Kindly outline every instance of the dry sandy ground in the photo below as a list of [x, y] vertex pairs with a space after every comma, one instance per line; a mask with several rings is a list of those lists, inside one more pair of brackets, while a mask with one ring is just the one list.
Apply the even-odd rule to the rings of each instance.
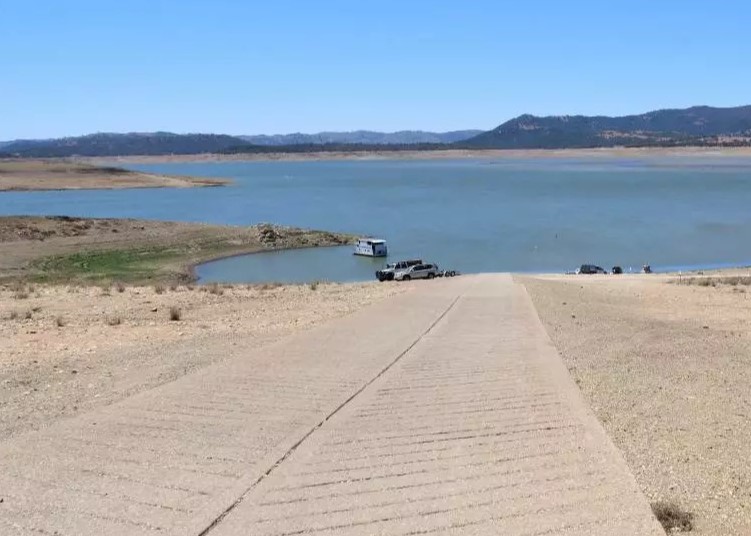
[[579, 386], [610, 435], [623, 453], [650, 501], [671, 500], [695, 515], [694, 530], [697, 535], [751, 535], [751, 286], [737, 285], [702, 286], [669, 284], [670, 276], [580, 276], [520, 277], [529, 291], [546, 328]]
[[111, 189], [172, 187], [177, 188], [209, 186], [220, 186], [231, 182], [223, 179], [210, 179], [180, 176], [171, 176], [143, 173], [112, 167], [101, 167], [90, 164], [62, 159], [30, 160], [21, 159], [0, 159], [0, 191], [55, 190], [82, 189]]
[[[112, 288], [61, 286], [37, 286], [27, 290], [28, 297], [18, 299], [16, 291], [7, 288], [0, 290], [0, 438], [39, 428], [56, 420], [108, 404], [143, 390], [172, 380], [192, 370], [247, 351], [332, 318], [342, 316], [368, 304], [405, 290], [405, 286], [370, 283], [345, 285], [328, 284], [291, 286], [179, 287], [171, 288], [138, 287]], [[180, 321], [170, 320], [171, 307], [180, 308]]]
[[81, 158], [80, 161], [100, 165], [134, 164], [141, 163], [160, 163], [238, 161], [268, 161], [272, 160], [297, 161], [334, 160], [368, 160], [391, 159], [418, 160], [476, 158], [498, 159], [509, 158], [525, 158], [536, 159], [559, 158], [613, 158], [688, 157], [692, 158], [711, 157], [751, 157], [751, 147], [679, 147], [677, 148], [620, 148], [548, 150], [544, 149], [514, 150], [472, 150], [454, 149], [423, 151], [369, 151], [347, 152], [239, 154], [212, 154], [108, 157], [94, 158]]

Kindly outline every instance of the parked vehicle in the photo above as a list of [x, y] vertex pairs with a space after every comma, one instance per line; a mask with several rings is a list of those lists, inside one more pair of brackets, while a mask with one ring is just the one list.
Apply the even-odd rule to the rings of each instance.
[[414, 259], [410, 260], [405, 260], [394, 263], [390, 263], [384, 268], [375, 272], [376, 277], [380, 282], [393, 280], [396, 272], [405, 270], [416, 265], [423, 264], [422, 259]]
[[387, 248], [385, 240], [373, 238], [359, 238], [355, 245], [354, 254], [357, 255], [375, 257], [383, 257], [387, 256]]
[[623, 272], [623, 270], [621, 266], [614, 266], [612, 269], [612, 274], [622, 274]]
[[394, 276], [394, 279], [398, 281], [408, 281], [414, 279], [433, 279], [441, 272], [436, 264], [418, 264], [401, 271], [397, 271]]
[[602, 267], [594, 265], [588, 264], [583, 264], [576, 270], [576, 274], [608, 274]]

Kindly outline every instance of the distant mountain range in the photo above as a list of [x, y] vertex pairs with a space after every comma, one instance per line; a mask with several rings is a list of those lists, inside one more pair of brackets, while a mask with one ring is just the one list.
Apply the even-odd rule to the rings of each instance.
[[475, 136], [482, 130], [464, 130], [441, 133], [418, 131], [403, 131], [391, 133], [368, 131], [342, 132], [325, 132], [314, 134], [304, 134], [236, 136], [209, 134], [176, 134], [167, 132], [118, 134], [114, 133], [100, 133], [77, 137], [42, 140], [18, 140], [0, 143], [0, 152], [25, 157], [104, 156], [151, 155], [213, 153], [224, 152], [247, 146], [256, 148], [256, 152], [270, 152], [280, 147], [293, 147], [300, 152], [331, 146], [385, 146], [423, 144], [448, 144]]
[[462, 146], [473, 148], [512, 149], [526, 149], [541, 148], [546, 149], [633, 146], [720, 145], [751, 145], [751, 106], [728, 108], [717, 108], [705, 106], [697, 106], [685, 109], [669, 109], [650, 112], [644, 114], [618, 117], [596, 116], [557, 116], [539, 117], [531, 115], [523, 115], [502, 124], [494, 129], [461, 142]]
[[419, 131], [403, 131], [391, 133], [364, 131], [303, 134], [236, 136], [209, 134], [177, 134], [165, 132], [116, 134], [101, 133], [84, 136], [45, 140], [20, 140], [0, 142], [0, 153], [11, 156], [34, 157], [160, 155], [173, 154], [303, 152], [330, 151], [470, 149], [550, 149], [631, 146], [722, 146], [751, 145], [751, 106], [728, 108], [697, 106], [685, 109], [666, 109], [643, 114], [618, 117], [598, 116], [553, 116], [541, 117], [525, 114], [504, 123], [489, 131], [467, 130], [438, 133]]
[[239, 136], [249, 144], [265, 146], [343, 144], [385, 145], [416, 144], [446, 144], [469, 139], [482, 133], [482, 130], [464, 130], [439, 133], [422, 131], [401, 131], [389, 133], [361, 130], [350, 132], [323, 132], [315, 134], [303, 134], [299, 133], [280, 135], [269, 135]]

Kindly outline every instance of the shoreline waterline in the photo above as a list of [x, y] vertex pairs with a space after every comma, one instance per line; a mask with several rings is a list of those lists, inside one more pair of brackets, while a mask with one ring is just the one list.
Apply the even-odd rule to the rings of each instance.
[[[201, 285], [218, 283], [225, 284], [244, 284], [267, 283], [302, 284], [314, 281], [323, 281], [331, 283], [360, 283], [375, 280], [374, 272], [387, 264], [401, 259], [391, 260], [383, 257], [362, 259], [350, 253], [351, 246], [336, 245], [313, 248], [309, 247], [298, 247], [225, 255], [195, 264], [190, 269], [196, 283]], [[289, 256], [293, 257], [287, 261], [292, 268], [307, 252], [314, 255], [330, 253], [341, 253], [342, 262], [350, 260], [363, 266], [362, 277], [353, 276], [334, 277], [319, 273], [315, 273], [309, 277], [301, 276], [286, 277], [278, 273], [279, 263], [275, 263], [268, 269], [275, 272], [274, 277], [263, 278], [253, 277], [244, 278], [233, 275], [233, 266], [225, 270], [221, 265], [222, 261], [233, 260], [240, 266], [243, 260], [248, 260], [248, 271], [262, 264], [264, 258]], [[652, 273], [644, 273], [641, 268], [623, 266], [623, 274], [611, 274], [611, 267], [602, 267], [612, 276], [621, 276], [654, 275], [671, 277], [705, 275], [703, 272], [725, 272], [751, 270], [751, 260], [747, 263], [709, 263], [697, 265], [669, 266], [651, 266]], [[461, 267], [444, 267], [455, 270], [462, 274], [471, 275], [486, 273], [507, 273], [513, 275], [550, 277], [575, 275], [573, 269], [557, 271], [543, 270], [514, 271], [500, 270], [493, 272], [483, 271], [477, 272], [461, 270]], [[228, 273], [229, 277], [223, 278], [215, 274]], [[206, 267], [214, 269], [209, 270], [209, 275], [205, 275]]]

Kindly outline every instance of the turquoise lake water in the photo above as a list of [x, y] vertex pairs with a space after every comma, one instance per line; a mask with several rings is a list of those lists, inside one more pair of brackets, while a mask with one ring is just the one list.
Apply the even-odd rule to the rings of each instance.
[[[128, 217], [196, 221], [239, 225], [266, 222], [379, 236], [388, 240], [391, 260], [418, 257], [464, 272], [504, 271], [555, 272], [570, 270], [583, 263], [640, 268], [645, 263], [663, 269], [751, 264], [751, 158], [693, 158], [618, 159], [614, 158], [395, 161], [238, 162], [132, 165], [133, 169], [174, 174], [234, 178], [235, 184], [226, 188], [44, 192], [10, 192], [0, 194], [0, 214], [61, 214], [100, 217]], [[330, 248], [254, 255], [222, 260], [198, 268], [203, 280], [240, 281], [307, 281], [315, 279], [342, 281], [369, 279], [385, 261], [353, 257], [350, 248]]]

